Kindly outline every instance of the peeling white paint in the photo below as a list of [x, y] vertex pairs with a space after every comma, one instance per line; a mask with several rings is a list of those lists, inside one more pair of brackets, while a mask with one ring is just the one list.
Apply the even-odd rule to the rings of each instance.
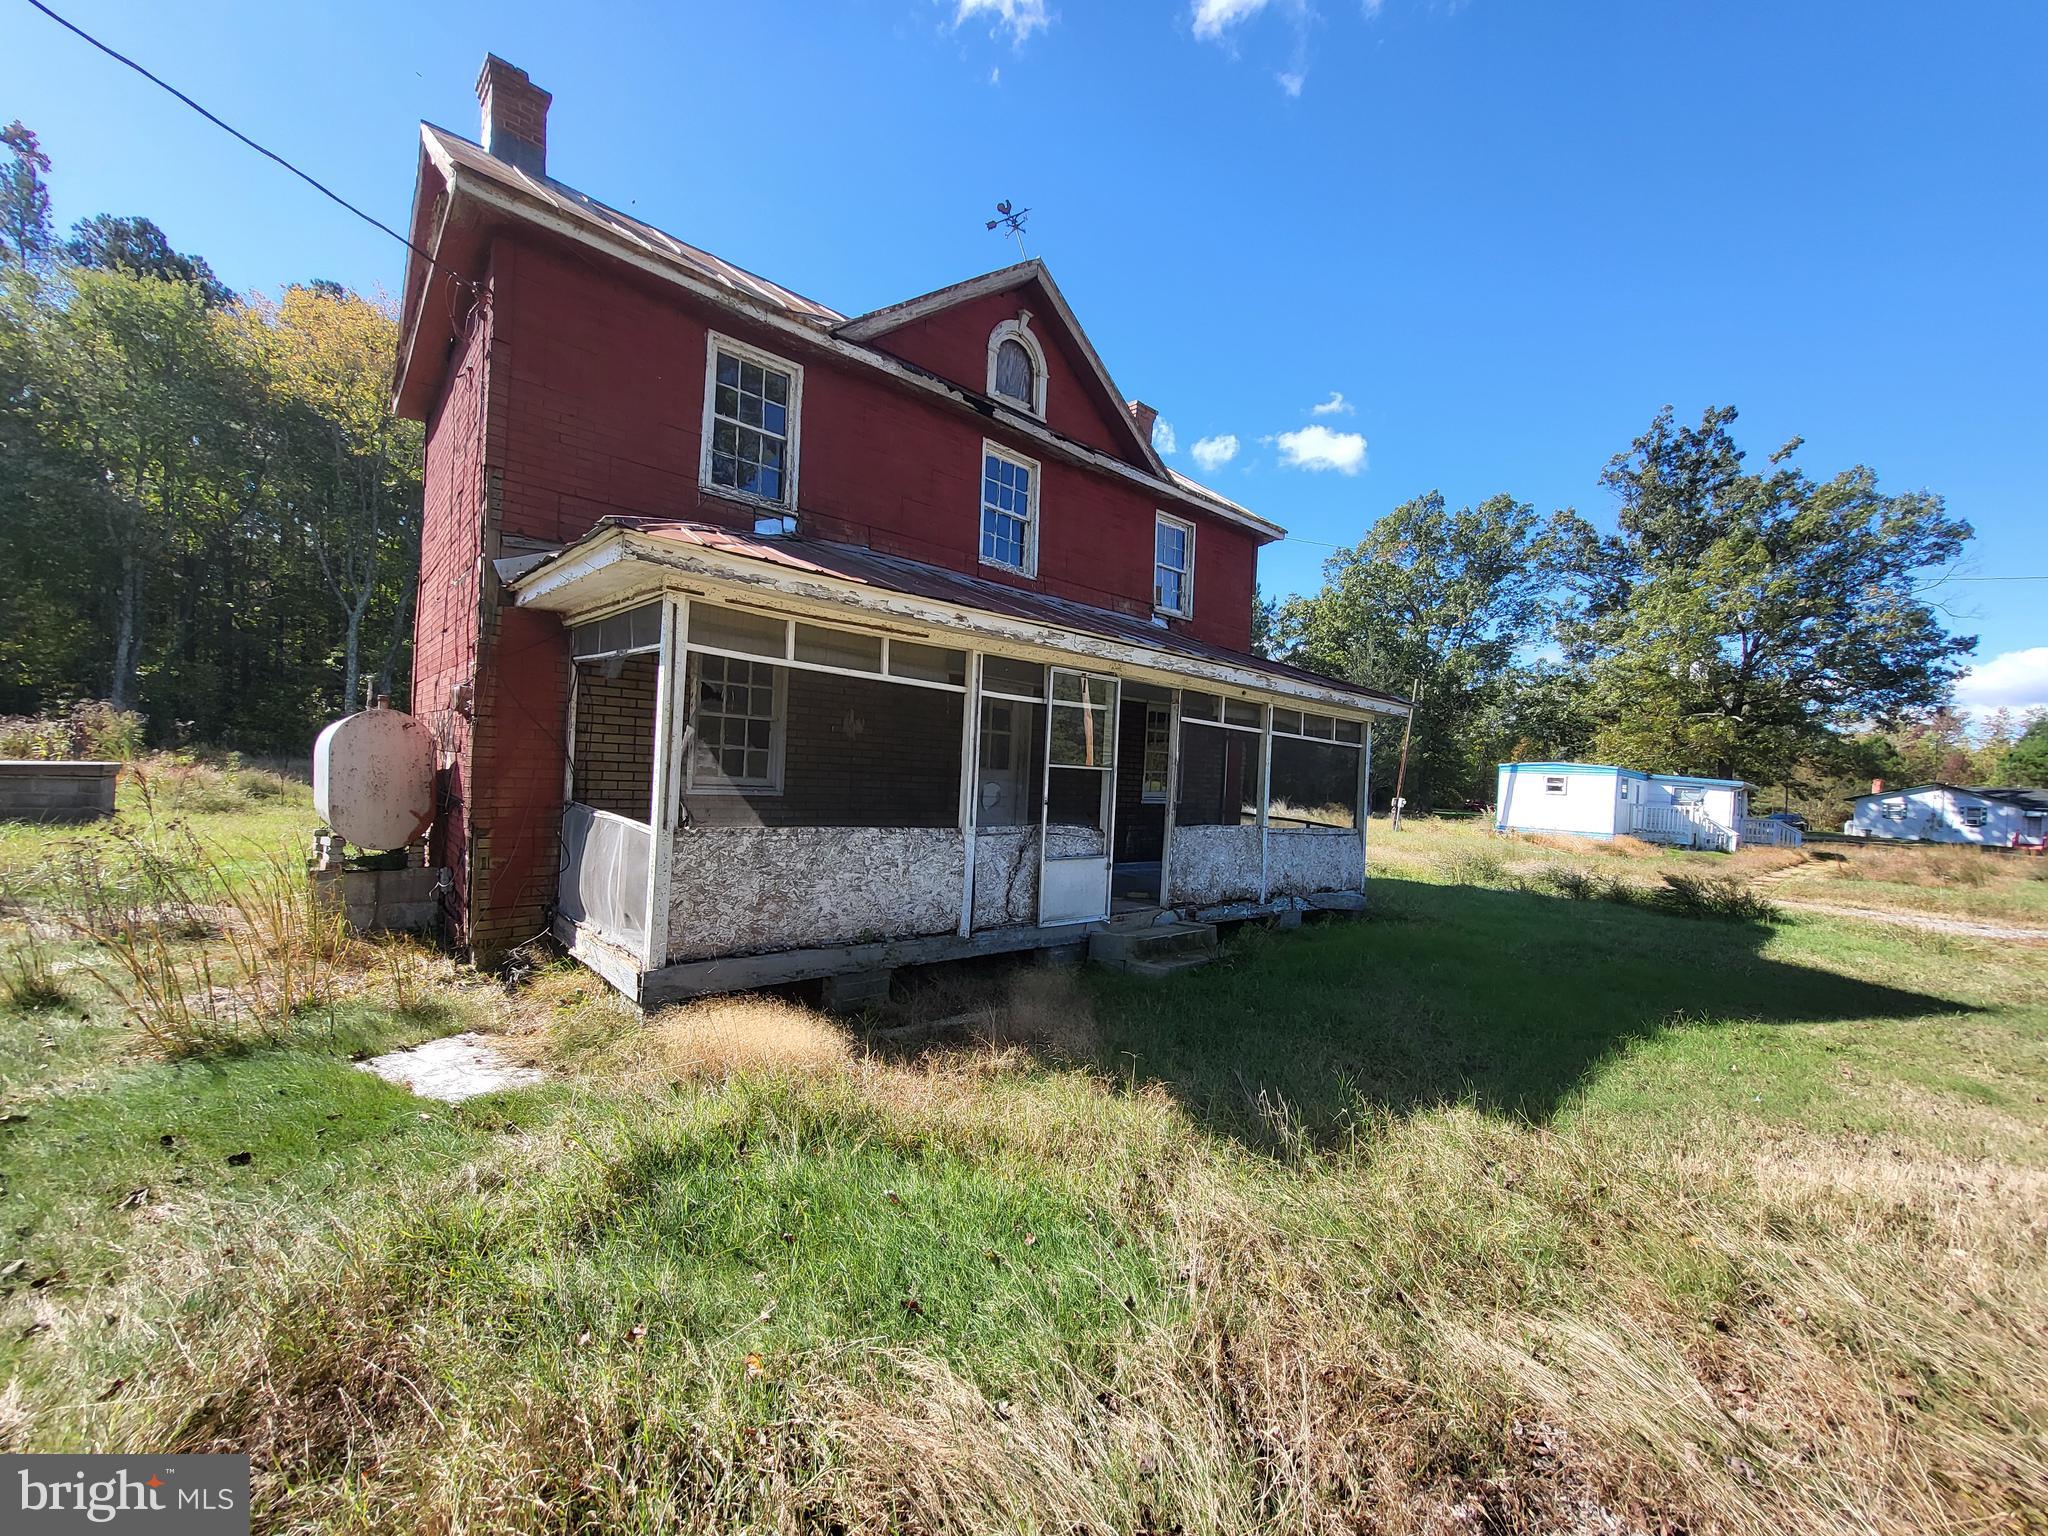
[[1177, 905], [1204, 905], [1233, 900], [1258, 899], [1261, 868], [1261, 831], [1257, 826], [1177, 825], [1173, 830], [1168, 877], [1172, 901]]
[[1363, 846], [1355, 829], [1316, 829], [1274, 828], [1269, 830], [1268, 859], [1269, 894], [1301, 896], [1337, 891], [1359, 890], [1364, 876]]
[[670, 961], [682, 961], [956, 931], [964, 892], [965, 850], [963, 834], [952, 828], [833, 828], [693, 827], [676, 835], [668, 923]]
[[980, 828], [976, 835], [972, 925], [976, 930], [1030, 924], [1037, 922], [1039, 841], [1036, 827]]

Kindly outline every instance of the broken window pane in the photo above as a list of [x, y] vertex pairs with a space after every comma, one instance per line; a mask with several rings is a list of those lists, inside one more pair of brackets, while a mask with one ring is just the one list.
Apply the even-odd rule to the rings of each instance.
[[1019, 341], [1009, 338], [999, 345], [995, 362], [994, 382], [996, 394], [1029, 407], [1035, 407], [1035, 368], [1029, 352]]

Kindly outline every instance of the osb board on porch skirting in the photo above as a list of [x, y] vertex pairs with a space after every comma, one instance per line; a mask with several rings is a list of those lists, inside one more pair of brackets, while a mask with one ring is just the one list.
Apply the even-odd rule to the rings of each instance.
[[948, 933], [957, 929], [963, 892], [966, 844], [956, 828], [766, 827], [692, 827], [676, 834], [668, 921], [671, 961]]
[[1319, 893], [1360, 889], [1364, 876], [1364, 851], [1357, 829], [1321, 828], [1270, 828], [1267, 855], [1268, 893], [1273, 896], [1306, 896]]
[[1170, 840], [1168, 877], [1169, 899], [1177, 906], [1210, 904], [1238, 900], [1256, 900], [1260, 894], [1261, 864], [1260, 828], [1256, 826], [1192, 825], [1174, 827]]

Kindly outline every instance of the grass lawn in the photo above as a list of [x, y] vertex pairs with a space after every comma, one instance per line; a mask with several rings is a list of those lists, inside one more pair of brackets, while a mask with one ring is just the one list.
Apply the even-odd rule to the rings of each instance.
[[1725, 855], [1673, 850], [1627, 838], [1601, 841], [1560, 836], [1497, 836], [1485, 820], [1410, 820], [1396, 833], [1380, 818], [1370, 828], [1374, 869], [1482, 885], [1500, 885], [1558, 870], [1585, 870], [1640, 886], [1655, 887], [1669, 874], [1723, 876], [1758, 885], [1774, 900], [1792, 906], [1808, 903], [2048, 930], [2048, 858], [1973, 848], [1831, 841], [1810, 843], [1802, 850], [1756, 848]]
[[[1375, 839], [1371, 918], [1233, 941], [1220, 964], [1164, 982], [1030, 968], [985, 973], [986, 1030], [907, 1055], [868, 1051], [836, 1022], [770, 999], [710, 1001], [642, 1022], [567, 966], [509, 996], [430, 957], [343, 956], [296, 1016], [181, 1056], [124, 1024], [122, 1005], [83, 968], [59, 972], [63, 1001], [1, 1012], [0, 1449], [249, 1449], [257, 1459], [259, 1530], [1131, 1532], [1353, 1531], [2044, 1532], [2048, 1481], [2048, 950], [1793, 913], [1780, 923], [1712, 921], [1516, 888], [1470, 863], [1498, 841], [1419, 825]], [[550, 1069], [547, 1084], [449, 1106], [416, 1099], [354, 1068], [352, 1057], [470, 1026]], [[218, 939], [176, 938], [188, 964]]]

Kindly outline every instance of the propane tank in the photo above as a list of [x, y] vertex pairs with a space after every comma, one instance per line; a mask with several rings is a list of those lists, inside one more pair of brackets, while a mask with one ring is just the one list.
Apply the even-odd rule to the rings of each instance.
[[433, 818], [434, 740], [426, 727], [409, 713], [391, 709], [381, 697], [373, 707], [332, 722], [317, 737], [313, 753], [313, 794], [316, 811], [339, 836], [359, 848], [384, 852], [406, 847], [427, 832]]

